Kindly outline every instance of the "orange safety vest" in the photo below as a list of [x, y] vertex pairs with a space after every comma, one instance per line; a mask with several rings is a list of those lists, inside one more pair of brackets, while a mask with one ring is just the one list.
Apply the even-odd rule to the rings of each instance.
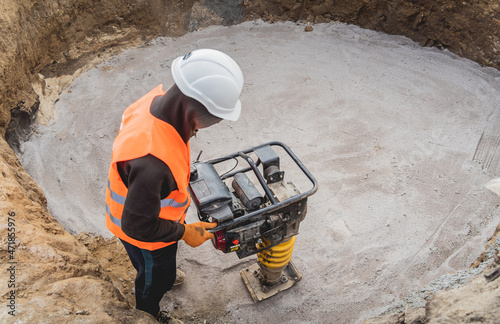
[[106, 191], [106, 226], [114, 235], [127, 242], [142, 249], [151, 250], [161, 249], [176, 242], [145, 242], [133, 239], [124, 233], [121, 228], [121, 220], [128, 189], [122, 181], [117, 168], [119, 162], [132, 160], [151, 154], [164, 162], [170, 168], [179, 189], [172, 191], [169, 196], [161, 200], [161, 210], [158, 217], [165, 219], [183, 223], [191, 200], [187, 190], [190, 172], [190, 155], [189, 142], [186, 144], [173, 126], [153, 116], [150, 112], [150, 107], [154, 98], [165, 94], [164, 87], [160, 85], [128, 107], [123, 114], [119, 132], [114, 141], [110, 169], [109, 167], [108, 184]]

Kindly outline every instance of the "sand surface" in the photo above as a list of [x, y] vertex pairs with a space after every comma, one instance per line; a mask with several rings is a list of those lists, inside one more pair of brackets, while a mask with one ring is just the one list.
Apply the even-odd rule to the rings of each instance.
[[[242, 95], [243, 113], [237, 122], [224, 122], [202, 131], [190, 142], [193, 159], [203, 150], [202, 159], [208, 160], [270, 141], [283, 141], [294, 151], [319, 182], [319, 191], [309, 199], [308, 212], [296, 240], [293, 261], [304, 278], [291, 289], [259, 304], [254, 304], [240, 278], [239, 271], [255, 262], [255, 256], [240, 260], [234, 255], [216, 251], [209, 242], [196, 249], [180, 244], [178, 262], [187, 275], [187, 281], [164, 297], [163, 306], [187, 322], [254, 323], [357, 323], [382, 311], [391, 304], [440, 275], [468, 267], [483, 250], [487, 240], [500, 220], [498, 197], [484, 187], [485, 183], [500, 174], [500, 130], [500, 73], [436, 48], [423, 48], [404, 37], [386, 35], [339, 23], [315, 25], [313, 32], [304, 32], [304, 26], [291, 23], [269, 24], [257, 21], [229, 27], [213, 27], [177, 38], [161, 38], [115, 57], [78, 77], [61, 95], [52, 120], [38, 130], [23, 146], [22, 164], [45, 191], [51, 213], [72, 233], [86, 231], [109, 236], [104, 224], [104, 195], [112, 142], [117, 132], [122, 110], [161, 82], [167, 90], [172, 84], [170, 65], [173, 59], [197, 48], [213, 48], [226, 52], [240, 64], [246, 79]], [[192, 207], [187, 221], [197, 221]]]

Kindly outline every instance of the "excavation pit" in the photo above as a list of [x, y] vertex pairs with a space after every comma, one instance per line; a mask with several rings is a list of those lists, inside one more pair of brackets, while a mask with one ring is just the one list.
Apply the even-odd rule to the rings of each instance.
[[[21, 148], [22, 165], [45, 191], [50, 211], [70, 233], [90, 232], [109, 237], [104, 225], [104, 195], [112, 145], [124, 108], [158, 85], [163, 83], [165, 91], [171, 86], [170, 63], [177, 57], [197, 48], [213, 48], [226, 52], [240, 64], [246, 79], [242, 95], [243, 112], [239, 121], [233, 123], [226, 121], [200, 132], [191, 142], [192, 157], [203, 149], [202, 160], [219, 157], [244, 148], [275, 140], [284, 142], [296, 153], [319, 182], [319, 191], [309, 199], [309, 209], [296, 241], [292, 260], [304, 278], [294, 287], [259, 304], [254, 304], [238, 274], [253, 261], [219, 253], [208, 242], [196, 250], [181, 244], [177, 261], [188, 276], [184, 286], [167, 294], [161, 305], [181, 318], [203, 318], [215, 323], [280, 321], [286, 322], [358, 323], [381, 312], [440, 275], [468, 268], [483, 251], [489, 236], [499, 222], [498, 198], [483, 185], [500, 172], [498, 151], [500, 112], [500, 72], [434, 48], [424, 48], [404, 37], [387, 35], [340, 23], [315, 24], [312, 32], [305, 32], [304, 25], [290, 22], [270, 24], [259, 21], [249, 21], [230, 27], [212, 27], [177, 38], [157, 38], [105, 61], [77, 78], [64, 90], [55, 106], [54, 117], [45, 125], [39, 125], [35, 134]], [[192, 207], [187, 221], [197, 221]]]

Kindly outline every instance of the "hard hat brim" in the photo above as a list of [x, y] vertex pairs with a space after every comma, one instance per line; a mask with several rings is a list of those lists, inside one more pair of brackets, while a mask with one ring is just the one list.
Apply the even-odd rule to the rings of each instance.
[[181, 69], [181, 62], [183, 58], [182, 56], [175, 59], [172, 64], [171, 68], [171, 72], [175, 83], [182, 93], [188, 97], [195, 99], [207, 108], [208, 111], [213, 115], [220, 118], [232, 121], [237, 121], [241, 113], [241, 101], [238, 99], [234, 107], [230, 108], [224, 108], [216, 106], [213, 102], [206, 98], [200, 93], [190, 87], [188, 83], [183, 76]]

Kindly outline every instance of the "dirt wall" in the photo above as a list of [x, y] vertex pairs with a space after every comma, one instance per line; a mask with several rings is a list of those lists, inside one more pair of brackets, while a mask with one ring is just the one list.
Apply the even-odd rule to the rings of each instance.
[[[165, 34], [178, 35], [184, 33], [185, 29], [178, 30], [177, 26], [187, 25], [187, 17], [183, 6], [188, 6], [195, 1], [143, 1], [107, 0], [97, 2], [88, 0], [81, 1], [67, 0], [53, 1], [5, 0], [0, 8], [0, 28], [2, 35], [0, 42], [2, 53], [0, 57], [0, 99], [0, 134], [4, 134], [8, 128], [6, 138], [10, 145], [17, 143], [17, 138], [25, 136], [26, 128], [39, 106], [38, 95], [33, 91], [32, 84], [39, 79], [39, 73], [48, 76], [73, 72], [91, 61], [103, 56], [110, 55], [120, 47], [133, 45], [137, 41], [153, 35]], [[13, 119], [9, 126], [11, 114]]]
[[49, 76], [73, 72], [90, 61], [114, 53], [120, 48], [154, 36], [179, 36], [191, 30], [211, 24], [232, 24], [248, 19], [308, 21], [314, 23], [336, 20], [391, 34], [404, 35], [425, 46], [435, 46], [446, 49], [484, 65], [500, 68], [500, 59], [497, 53], [500, 42], [500, 9], [498, 3], [489, 1], [466, 1], [458, 2], [447, 0], [433, 1], [379, 0], [375, 1], [357, 0], [351, 1], [287, 0], [265, 1], [191, 0], [187, 1], [173, 0], [132, 1], [121, 0], [85, 1], [65, 0], [53, 1], [5, 0], [0, 8], [2, 37], [0, 43], [3, 54], [0, 58], [0, 135], [4, 133], [12, 146], [23, 133], [39, 105], [38, 97], [32, 88], [32, 83], [39, 79], [38, 73]]
[[425, 46], [436, 46], [450, 51], [456, 54], [470, 59], [484, 65], [500, 68], [500, 58], [497, 53], [500, 42], [500, 8], [498, 2], [488, 1], [458, 1], [440, 0], [436, 1], [422, 0], [377, 0], [373, 1], [361, 0], [345, 1], [329, 0], [325, 1], [315, 0], [287, 0], [267, 1], [256, 0], [252, 1], [244, 1], [246, 17], [260, 18], [271, 21], [276, 20], [302, 20], [314, 23], [326, 22], [331, 20], [335, 20], [357, 25], [364, 28], [371, 29], [394, 35], [404, 35]]

